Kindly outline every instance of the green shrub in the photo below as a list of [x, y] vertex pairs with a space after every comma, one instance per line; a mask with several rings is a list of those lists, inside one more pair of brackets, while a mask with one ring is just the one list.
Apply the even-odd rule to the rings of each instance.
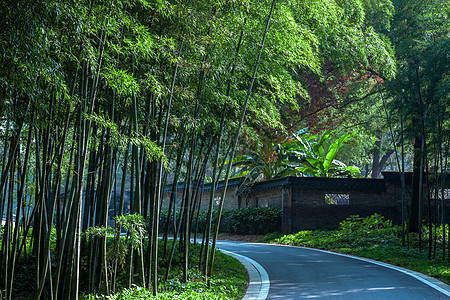
[[236, 234], [265, 234], [270, 232], [279, 231], [281, 227], [281, 209], [272, 207], [265, 207], [263, 208], [248, 208], [225, 211], [222, 216], [223, 221], [221, 224], [221, 231], [224, 232]]
[[381, 215], [376, 213], [366, 218], [359, 217], [359, 215], [353, 215], [349, 217], [340, 223], [340, 227], [341, 231], [345, 232], [364, 231], [369, 231], [374, 230], [391, 228], [393, 223], [389, 220], [384, 220], [384, 217]]
[[293, 234], [283, 236], [278, 238], [274, 237], [273, 240], [277, 243], [318, 248], [323, 249], [356, 249], [362, 247], [369, 247], [374, 245], [393, 244], [400, 244], [401, 227], [397, 226], [393, 226], [390, 220], [384, 220], [383, 215], [375, 214], [365, 218], [355, 215], [348, 218], [341, 222], [338, 230], [325, 230], [303, 231]]
[[267, 234], [262, 238], [257, 241], [257, 242], [261, 243], [265, 243], [273, 241], [273, 240], [281, 238], [284, 235], [278, 232], [272, 232], [274, 233], [269, 233]]

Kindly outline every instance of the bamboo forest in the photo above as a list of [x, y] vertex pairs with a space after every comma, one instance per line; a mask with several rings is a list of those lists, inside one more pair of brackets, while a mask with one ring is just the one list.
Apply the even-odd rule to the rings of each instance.
[[[145, 291], [147, 299], [239, 299], [246, 288], [245, 270], [242, 289], [223, 282], [221, 271], [233, 266], [217, 248], [228, 183], [235, 178], [245, 178], [238, 192], [259, 181], [289, 176], [379, 178], [382, 171], [412, 172], [412, 182], [404, 183], [413, 186], [410, 198], [403, 197], [401, 232], [405, 249], [409, 246], [409, 234], [418, 234], [422, 251], [432, 250], [433, 237], [445, 247], [437, 256], [450, 260], [445, 188], [450, 160], [450, 44], [449, 1], [432, 0], [79, 0], [1, 0], [0, 7], [0, 215], [2, 219], [0, 237], [0, 299], [134, 299], [123, 291]], [[432, 193], [443, 193], [432, 210], [421, 209]], [[200, 194], [206, 184], [210, 186], [207, 205], [201, 205]]]

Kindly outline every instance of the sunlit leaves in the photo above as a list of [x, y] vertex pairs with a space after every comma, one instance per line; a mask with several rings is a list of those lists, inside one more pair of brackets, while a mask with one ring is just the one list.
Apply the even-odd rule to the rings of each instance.
[[134, 145], [141, 146], [145, 152], [149, 160], [153, 161], [161, 158], [165, 161], [167, 160], [164, 155], [164, 153], [160, 147], [154, 142], [147, 137], [142, 135], [128, 136], [120, 132], [118, 125], [105, 117], [99, 116], [94, 113], [90, 115], [85, 115], [86, 119], [87, 119], [106, 129], [109, 129], [112, 137], [112, 143], [116, 146], [124, 148], [130, 143]]
[[102, 74], [106, 80], [109, 86], [116, 90], [119, 95], [124, 96], [130, 96], [134, 94], [139, 94], [139, 85], [131, 74], [124, 70], [109, 68], [105, 68]]
[[130, 214], [126, 215], [119, 215], [114, 218], [117, 223], [124, 227], [127, 231], [131, 238], [132, 243], [132, 247], [139, 252], [140, 250], [140, 246], [142, 245], [145, 233], [145, 226], [144, 219], [142, 215], [136, 214]]
[[387, 77], [392, 77], [395, 73], [396, 67], [394, 59], [393, 51], [388, 40], [377, 33], [370, 27], [366, 29], [362, 30], [355, 27], [339, 27], [332, 31], [324, 33], [325, 43], [322, 43], [323, 50], [330, 59], [332, 63], [341, 67], [343, 71], [356, 71], [362, 69], [375, 69], [380, 73]]
[[[289, 6], [284, 6], [281, 2], [278, 6], [272, 26], [273, 30], [269, 33], [268, 44], [267, 46], [273, 54], [267, 58], [269, 61], [273, 59], [275, 63], [290, 66], [297, 66], [318, 73], [320, 69], [318, 55], [318, 38], [310, 28], [304, 24], [296, 22], [294, 17], [295, 11], [291, 10]], [[271, 46], [275, 48], [270, 49]]]
[[360, 177], [360, 169], [354, 166], [348, 166], [340, 161], [335, 159], [339, 149], [350, 140], [353, 134], [343, 135], [334, 140], [334, 131], [326, 131], [319, 137], [307, 134], [299, 135], [294, 135], [294, 139], [287, 141], [281, 145], [284, 151], [287, 160], [291, 162], [294, 166], [292, 174], [302, 174], [317, 177]]

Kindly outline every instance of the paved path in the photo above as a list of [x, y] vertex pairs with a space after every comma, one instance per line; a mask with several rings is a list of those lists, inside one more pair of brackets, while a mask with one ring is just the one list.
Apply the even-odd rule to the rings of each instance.
[[[263, 244], [219, 241], [217, 245], [218, 249], [238, 254], [241, 261], [248, 257], [246, 268], [250, 269], [251, 283], [246, 299], [275, 299], [381, 299], [385, 300], [392, 299], [398, 300], [405, 299], [450, 299], [450, 287], [441, 282], [421, 274], [404, 269], [381, 263], [375, 262], [308, 248]], [[262, 274], [263, 284], [256, 284]], [[270, 286], [267, 281], [266, 274], [270, 281]]]

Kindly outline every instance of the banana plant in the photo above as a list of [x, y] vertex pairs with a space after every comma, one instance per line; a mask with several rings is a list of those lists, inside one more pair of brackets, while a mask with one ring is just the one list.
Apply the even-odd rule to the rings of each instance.
[[360, 177], [360, 168], [353, 166], [348, 166], [335, 158], [340, 147], [351, 138], [355, 134], [344, 135], [335, 140], [327, 148], [326, 145], [334, 137], [335, 131], [327, 130], [319, 137], [304, 133], [294, 134], [293, 138], [281, 144], [273, 145], [271, 151], [268, 156], [267, 151], [254, 152], [250, 155], [243, 155], [235, 157], [233, 161], [233, 167], [238, 167], [238, 171], [233, 177], [235, 178], [244, 177], [244, 180], [236, 192], [238, 194], [258, 181], [275, 179], [290, 176], [336, 177]]
[[266, 180], [270, 180], [279, 178], [289, 176], [289, 172], [293, 168], [285, 158], [284, 151], [280, 144], [272, 146], [272, 151], [269, 151], [269, 155], [263, 151], [259, 153], [253, 153], [250, 155], [245, 155], [237, 156], [233, 161], [233, 166], [239, 168], [238, 172], [234, 176], [234, 178], [244, 177], [245, 179], [237, 191], [238, 194], [257, 181]]
[[281, 145], [284, 151], [285, 159], [290, 162], [291, 168], [286, 168], [288, 175], [302, 175], [318, 177], [360, 177], [360, 168], [353, 166], [348, 166], [335, 158], [340, 147], [350, 139], [354, 134], [343, 135], [334, 141], [327, 147], [324, 146], [333, 138], [335, 131], [326, 130], [320, 137], [307, 134], [294, 134], [294, 138], [286, 142]]

